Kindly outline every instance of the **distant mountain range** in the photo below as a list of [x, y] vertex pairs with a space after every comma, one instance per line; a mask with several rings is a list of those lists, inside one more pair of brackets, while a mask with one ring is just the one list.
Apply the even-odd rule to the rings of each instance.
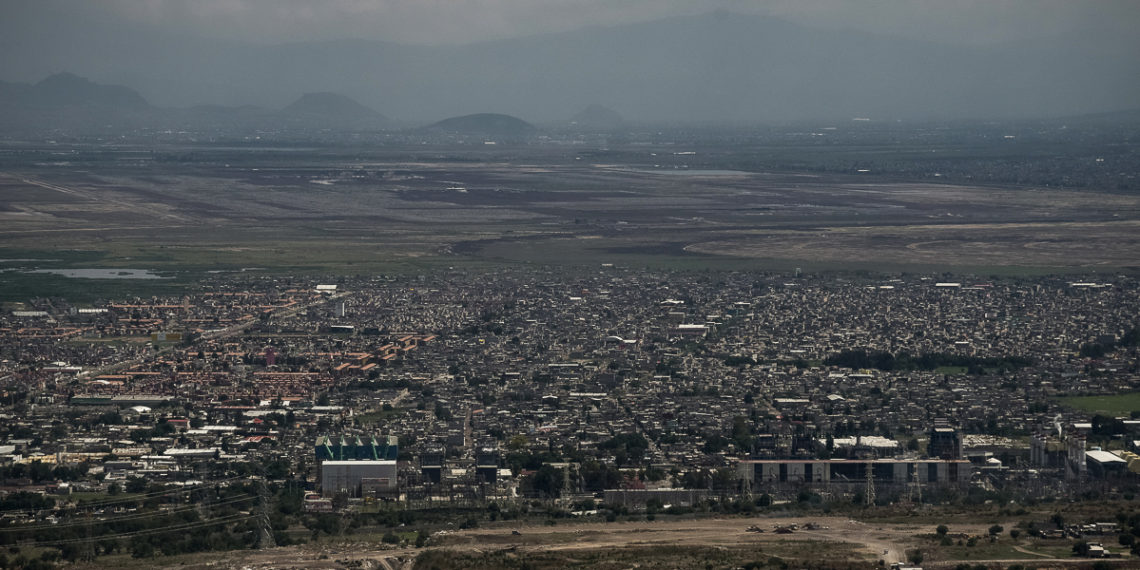
[[60, 73], [51, 76], [33, 85], [0, 82], [0, 102], [32, 108], [54, 109], [64, 107], [83, 107], [105, 109], [117, 109], [127, 111], [145, 111], [151, 108], [144, 98], [135, 91], [127, 87], [114, 85], [101, 85], [70, 73]]
[[[199, 130], [217, 130], [234, 134], [257, 130], [310, 129], [348, 131], [370, 131], [412, 127], [406, 124], [401, 127], [382, 114], [344, 95], [330, 92], [306, 93], [280, 110], [251, 106], [198, 105], [185, 108], [158, 108], [128, 86], [99, 84], [70, 73], [59, 73], [34, 84], [0, 82], [0, 132], [26, 131], [42, 132], [60, 130], [82, 133], [109, 133], [135, 128]], [[448, 118], [419, 128], [421, 132], [512, 138], [525, 137], [538, 132], [538, 127], [514, 116], [496, 113], [476, 113]], [[602, 105], [592, 103], [567, 120], [551, 123], [562, 128], [608, 131], [624, 130], [628, 125], [619, 113]], [[1092, 125], [1119, 126], [1123, 124], [1140, 124], [1140, 108], [1117, 111], [1072, 115], [1062, 118]]]
[[344, 95], [326, 92], [305, 94], [283, 109], [276, 111], [253, 106], [200, 105], [182, 109], [162, 109], [152, 106], [139, 93], [128, 87], [116, 85], [102, 85], [70, 73], [58, 73], [35, 84], [0, 83], [0, 128], [12, 130], [34, 129], [39, 130], [62, 129], [86, 131], [144, 127], [160, 128], [181, 127], [278, 128], [299, 127], [368, 130], [380, 129], [392, 125], [388, 118]]
[[117, 128], [137, 126], [147, 123], [155, 111], [141, 95], [129, 88], [121, 86], [101, 85], [69, 73], [58, 73], [35, 84], [25, 84], [0, 82], [0, 129], [8, 131], [30, 129], [42, 131], [63, 128], [90, 131], [108, 127]]
[[820, 30], [769, 17], [723, 13], [708, 14], [460, 46], [414, 46], [372, 41], [309, 42], [270, 46], [189, 38], [162, 38], [90, 32], [84, 41], [62, 46], [32, 36], [3, 40], [0, 44], [19, 47], [24, 56], [0, 58], [0, 77], [42, 77], [48, 69], [67, 69], [103, 82], [131, 85], [158, 107], [188, 107], [204, 103], [281, 109], [302, 93], [325, 91], [342, 93], [401, 122], [427, 124], [441, 117], [488, 112], [506, 113], [542, 123], [567, 122], [575, 111], [595, 101], [635, 122], [713, 122], [827, 120], [867, 117], [878, 120], [1035, 117], [1073, 115], [1135, 107], [1140, 85], [1140, 39], [1125, 47], [1064, 39], [978, 47], [957, 46], [843, 30]]
[[[279, 111], [253, 106], [200, 105], [188, 108], [162, 109], [150, 105], [140, 94], [125, 86], [99, 84], [70, 73], [59, 73], [32, 85], [0, 82], [0, 129], [101, 131], [140, 127], [163, 128], [218, 128], [236, 130], [265, 128], [278, 129], [291, 127], [365, 131], [391, 128], [392, 121], [378, 112], [344, 95], [330, 92], [306, 93]], [[444, 133], [513, 137], [528, 136], [539, 129], [518, 117], [493, 113], [480, 113], [449, 118], [424, 127], [425, 131]]]

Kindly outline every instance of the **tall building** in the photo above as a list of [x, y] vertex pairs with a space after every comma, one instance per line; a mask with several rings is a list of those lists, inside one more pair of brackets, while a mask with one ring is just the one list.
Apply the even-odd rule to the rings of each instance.
[[481, 448], [476, 455], [476, 477], [479, 482], [492, 483], [496, 482], [499, 468], [500, 456], [498, 451], [493, 448]]
[[326, 496], [343, 493], [352, 498], [391, 496], [398, 494], [397, 462], [385, 460], [355, 460], [343, 461], [329, 460], [321, 463], [321, 492]]
[[430, 450], [420, 454], [421, 474], [424, 482], [437, 483], [441, 483], [445, 455], [443, 451], [439, 450]]
[[962, 443], [961, 438], [958, 432], [955, 428], [951, 427], [943, 420], [936, 420], [930, 431], [927, 453], [929, 457], [948, 460], [955, 459], [960, 459], [962, 456]]

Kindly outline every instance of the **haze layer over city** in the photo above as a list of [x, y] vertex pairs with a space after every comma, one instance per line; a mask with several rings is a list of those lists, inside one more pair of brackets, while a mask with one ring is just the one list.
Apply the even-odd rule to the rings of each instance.
[[379, 568], [1140, 568], [1140, 265], [1140, 43], [1135, 2], [961, 2], [477, 0], [468, 2], [245, 0], [0, 1], [0, 374], [0, 567]]

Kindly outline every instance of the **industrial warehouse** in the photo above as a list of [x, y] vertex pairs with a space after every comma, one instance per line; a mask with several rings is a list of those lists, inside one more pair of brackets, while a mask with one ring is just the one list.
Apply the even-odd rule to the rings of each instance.
[[380, 444], [375, 437], [363, 442], [359, 437], [334, 439], [323, 435], [316, 442], [316, 454], [320, 469], [320, 489], [325, 496], [342, 493], [352, 498], [373, 497], [391, 497], [398, 493], [397, 459], [398, 455], [398, 440], [396, 436], [389, 436]]
[[741, 479], [757, 489], [779, 486], [783, 484], [840, 487], [844, 485], [866, 485], [869, 480], [876, 486], [904, 486], [908, 484], [917, 484], [943, 486], [968, 485], [972, 474], [971, 463], [967, 460], [917, 459], [889, 459], [857, 460], [835, 459], [801, 460], [782, 460], [760, 459], [756, 460], [741, 460], [738, 465], [738, 472]]

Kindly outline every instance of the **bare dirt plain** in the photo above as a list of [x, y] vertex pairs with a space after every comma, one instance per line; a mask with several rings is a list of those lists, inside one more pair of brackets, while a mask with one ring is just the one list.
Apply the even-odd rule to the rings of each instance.
[[[1010, 547], [1006, 556], [992, 559], [939, 557], [924, 535], [934, 535], [934, 525], [863, 522], [841, 517], [788, 518], [726, 518], [647, 522], [559, 524], [555, 526], [502, 527], [456, 531], [434, 536], [427, 548], [387, 547], [374, 540], [345, 540], [243, 553], [207, 561], [178, 561], [170, 566], [184, 568], [268, 569], [303, 568], [486, 568], [507, 567], [560, 568], [570, 567], [637, 568], [683, 568], [738, 567], [751, 562], [770, 563], [775, 556], [792, 568], [809, 566], [871, 568], [881, 560], [887, 564], [907, 560], [907, 551], [918, 547], [928, 553], [923, 567], [951, 568], [961, 563], [1030, 564], [1034, 567], [1066, 568], [1088, 562], [1036, 551], [1031, 543]], [[988, 524], [955, 524], [954, 534], [985, 535]], [[775, 528], [798, 524], [798, 530], [788, 534], [774, 532]], [[803, 528], [810, 522], [821, 526], [813, 531]], [[761, 533], [748, 531], [753, 525], [766, 531]]]
[[554, 257], [568, 263], [655, 261], [692, 266], [724, 264], [763, 268], [767, 264], [823, 263], [868, 268], [916, 265], [927, 267], [1018, 267], [1081, 270], [1134, 266], [1140, 246], [1140, 197], [1108, 192], [881, 182], [867, 176], [719, 171], [658, 171], [544, 155], [478, 162], [455, 160], [401, 160], [288, 150], [217, 150], [198, 161], [97, 161], [15, 165], [0, 172], [0, 248], [11, 250], [77, 249], [97, 252], [105, 266], [236, 267], [255, 265], [351, 272], [406, 260], [548, 262]]
[[[219, 272], [253, 271], [295, 275], [418, 272], [459, 265], [482, 269], [503, 263], [591, 267], [603, 263], [637, 267], [771, 271], [857, 270], [991, 275], [1136, 271], [1140, 266], [1140, 196], [1120, 192], [899, 182], [884, 175], [716, 170], [716, 160], [691, 170], [675, 155], [667, 168], [644, 163], [650, 152], [620, 153], [632, 162], [618, 163], [559, 147], [514, 147], [490, 152], [465, 149], [185, 146], [155, 148], [79, 143], [72, 145], [26, 146], [0, 153], [0, 302], [45, 295], [95, 299], [112, 292], [142, 295], [167, 294]], [[165, 279], [133, 283], [74, 279], [31, 273], [35, 270], [90, 267], [159, 270]]]

